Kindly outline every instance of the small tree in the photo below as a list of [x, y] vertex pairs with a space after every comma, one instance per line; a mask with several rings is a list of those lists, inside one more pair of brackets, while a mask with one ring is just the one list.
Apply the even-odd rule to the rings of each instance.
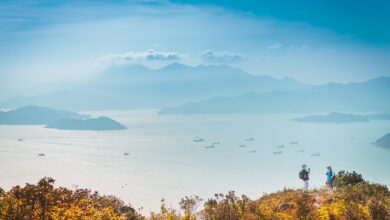
[[180, 200], [179, 204], [181, 208], [184, 212], [187, 215], [191, 215], [197, 209], [199, 205], [202, 200], [199, 196], [195, 195], [191, 195], [193, 196], [186, 196]]

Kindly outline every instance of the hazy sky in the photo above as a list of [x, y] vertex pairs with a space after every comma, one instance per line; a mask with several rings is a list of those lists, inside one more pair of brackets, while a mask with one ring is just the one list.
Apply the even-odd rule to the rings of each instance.
[[241, 68], [253, 74], [267, 74], [277, 77], [291, 77], [303, 82], [316, 84], [330, 82], [342, 82], [361, 81], [371, 78], [390, 74], [390, 5], [389, 1], [335, 1], [331, 0], [317, 1], [272, 1], [258, 0], [240, 1], [224, 0], [202, 1], [198, 0], [188, 1], [65, 1], [48, 0], [44, 1], [27, 1], [1, 0], [0, 5], [0, 88], [1, 98], [15, 95], [22, 90], [45, 83], [76, 80], [85, 78], [111, 65], [122, 64], [141, 64], [154, 68], [176, 62], [192, 65], [207, 64], [226, 64]]

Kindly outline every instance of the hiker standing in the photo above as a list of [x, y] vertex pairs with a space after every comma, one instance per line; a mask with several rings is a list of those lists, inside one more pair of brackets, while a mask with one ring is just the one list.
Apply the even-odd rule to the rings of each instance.
[[307, 190], [309, 186], [309, 180], [310, 168], [308, 168], [308, 170], [306, 165], [302, 165], [302, 169], [299, 173], [299, 178], [303, 180], [304, 184], [303, 190]]
[[330, 165], [329, 167], [328, 165], [326, 174], [327, 178], [326, 185], [331, 189], [333, 189], [333, 183], [335, 176], [335, 175]]

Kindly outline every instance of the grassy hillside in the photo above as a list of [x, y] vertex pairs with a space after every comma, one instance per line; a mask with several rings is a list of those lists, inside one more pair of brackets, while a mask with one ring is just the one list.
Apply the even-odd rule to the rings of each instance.
[[[363, 219], [390, 220], [390, 192], [386, 186], [365, 181], [360, 174], [341, 171], [336, 177], [337, 190], [319, 189], [305, 191], [293, 189], [286, 189], [273, 193], [264, 195], [258, 199], [254, 200], [244, 195], [238, 196], [232, 191], [225, 194], [215, 194], [213, 198], [203, 201], [197, 196], [188, 196], [182, 199], [179, 203], [181, 210], [174, 210], [166, 208], [164, 200], [161, 200], [161, 210], [157, 213], [152, 213], [147, 217], [142, 216], [138, 211], [115, 196], [104, 196], [86, 189], [70, 189], [54, 187], [54, 180], [50, 178], [44, 178], [36, 184], [27, 184], [23, 187], [17, 186], [6, 192], [0, 188], [0, 219], [86, 219], [127, 219], [131, 220], [142, 219], [170, 219], [175, 220], [180, 219], [236, 220], [243, 219], [248, 220], [307, 219], [323, 219], [358, 220]], [[202, 203], [203, 207], [199, 208]]]

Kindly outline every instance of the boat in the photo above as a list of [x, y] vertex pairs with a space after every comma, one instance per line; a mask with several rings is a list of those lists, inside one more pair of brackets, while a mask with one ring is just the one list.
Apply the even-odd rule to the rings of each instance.
[[22, 142], [24, 140], [22, 139], [18, 139], [19, 142]]
[[220, 142], [213, 142], [212, 145], [216, 145], [220, 144]]
[[247, 152], [249, 153], [256, 153], [256, 150], [251, 150], [249, 151]]
[[282, 151], [277, 151], [273, 152], [274, 155], [281, 154], [282, 154]]
[[296, 151], [300, 153], [302, 153], [306, 151], [303, 149]]
[[275, 148], [281, 149], [285, 147], [284, 145], [280, 145]]
[[45, 154], [43, 153], [39, 153], [38, 156], [45, 156]]
[[242, 144], [237, 147], [243, 148], [247, 145], [244, 144]]
[[207, 149], [211, 149], [214, 148], [214, 145], [209, 145], [204, 147]]
[[125, 151], [124, 156], [129, 156], [129, 154], [130, 153], [126, 152]]
[[254, 138], [252, 137], [248, 138], [246, 138], [245, 141], [254, 141]]
[[204, 139], [202, 138], [196, 138], [192, 141], [195, 142], [204, 142]]
[[320, 153], [313, 153], [315, 154], [310, 154], [310, 156], [314, 156], [315, 157], [316, 156], [320, 156]]
[[297, 141], [293, 141], [289, 143], [292, 145], [297, 145], [299, 143]]

